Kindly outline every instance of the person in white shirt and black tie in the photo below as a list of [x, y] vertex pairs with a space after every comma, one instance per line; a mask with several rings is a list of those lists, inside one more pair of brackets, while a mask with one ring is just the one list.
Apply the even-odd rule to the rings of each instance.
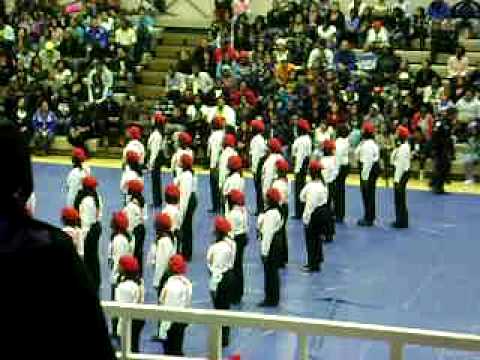
[[278, 159], [283, 159], [282, 144], [281, 140], [278, 138], [271, 138], [268, 143], [269, 152], [264, 161], [261, 174], [262, 190], [265, 202], [266, 198], [266, 192], [271, 188], [274, 181], [276, 177], [276, 163]]
[[265, 299], [257, 306], [264, 307], [274, 307], [278, 306], [280, 299], [280, 287], [279, 268], [282, 263], [282, 239], [283, 235], [282, 231], [283, 221], [280, 205], [281, 199], [281, 194], [276, 188], [271, 188], [266, 191], [265, 203], [266, 207], [265, 212], [259, 215], [257, 222], [258, 233], [261, 243], [261, 257], [264, 268], [264, 279]]
[[181, 236], [180, 231], [183, 221], [182, 215], [180, 211], [179, 203], [180, 199], [180, 191], [179, 187], [172, 183], [165, 185], [165, 200], [166, 204], [161, 211], [169, 215], [172, 222], [172, 226], [171, 230], [176, 240], [176, 252], [180, 252], [180, 238]]
[[[232, 230], [231, 223], [225, 218], [221, 216], [217, 216], [214, 221], [215, 233], [215, 243], [210, 246], [207, 252], [207, 265], [210, 272], [210, 276], [209, 287], [215, 309], [226, 310], [230, 309], [232, 300], [234, 281], [234, 274], [233, 270], [236, 253], [236, 244], [229, 236]], [[222, 327], [222, 346], [229, 346], [229, 339], [230, 327]]]
[[148, 153], [149, 153], [148, 168], [151, 172], [152, 186], [152, 191], [153, 207], [157, 209], [161, 207], [162, 201], [162, 192], [161, 169], [165, 162], [165, 126], [167, 119], [161, 112], [156, 112], [154, 115], [154, 128], [148, 139], [147, 145]]
[[139, 162], [142, 168], [144, 164], [145, 154], [145, 149], [143, 143], [141, 142], [142, 134], [143, 130], [141, 126], [137, 124], [132, 124], [127, 127], [127, 134], [130, 139], [126, 145], [123, 150], [122, 163], [125, 164], [126, 162], [126, 156], [129, 151], [133, 151], [137, 153], [139, 157]]
[[364, 218], [358, 220], [357, 224], [360, 226], [373, 226], [375, 218], [375, 210], [376, 204], [375, 200], [376, 194], [376, 183], [380, 173], [379, 157], [380, 155], [378, 144], [374, 141], [375, 132], [375, 128], [373, 123], [366, 121], [362, 127], [362, 140], [355, 151], [356, 155], [360, 162], [360, 184], [364, 209]]
[[323, 178], [328, 188], [328, 198], [327, 203], [331, 213], [332, 218], [330, 224], [330, 229], [327, 236], [325, 240], [328, 243], [333, 241], [333, 237], [335, 234], [335, 220], [334, 216], [335, 212], [334, 209], [336, 205], [334, 202], [335, 196], [336, 183], [336, 179], [338, 174], [338, 168], [336, 162], [335, 149], [336, 145], [334, 140], [325, 140], [323, 143], [323, 156], [321, 160], [322, 166], [323, 166], [322, 173]]
[[221, 205], [219, 211], [223, 212], [223, 206], [225, 202], [222, 191], [226, 180], [230, 172], [228, 166], [228, 162], [230, 157], [239, 155], [235, 148], [237, 144], [237, 140], [234, 134], [228, 133], [224, 135], [223, 145], [223, 149], [220, 155], [218, 168], [218, 183], [220, 199], [220, 203]]
[[346, 125], [340, 125], [337, 127], [336, 150], [336, 162], [338, 170], [338, 173], [336, 181], [335, 198], [335, 215], [337, 223], [343, 223], [345, 216], [345, 185], [346, 179], [350, 170], [349, 159], [349, 155], [350, 145], [348, 137], [348, 129]]
[[143, 183], [143, 176], [142, 167], [140, 163], [140, 157], [138, 153], [132, 150], [131, 150], [126, 153], [126, 164], [123, 170], [120, 182], [120, 190], [122, 198], [123, 205], [126, 205], [128, 198], [128, 185], [129, 181], [134, 180], [141, 180]]
[[61, 220], [64, 226], [62, 230], [70, 236], [77, 252], [79, 256], [83, 259], [84, 252], [83, 239], [83, 233], [80, 224], [80, 215], [78, 211], [73, 207], [68, 207], [62, 208], [61, 215]]
[[72, 152], [72, 162], [73, 168], [69, 173], [67, 177], [66, 183], [67, 189], [67, 206], [73, 206], [76, 196], [78, 192], [82, 187], [82, 181], [84, 177], [90, 175], [90, 169], [84, 163], [87, 158], [85, 151], [81, 148], [74, 148]]
[[250, 156], [251, 172], [253, 176], [256, 195], [257, 216], [264, 209], [263, 201], [263, 197], [261, 181], [261, 177], [262, 169], [268, 149], [266, 140], [264, 136], [265, 128], [264, 122], [260, 119], [256, 119], [251, 121], [250, 125], [254, 136], [252, 138], [250, 142]]
[[215, 213], [219, 212], [221, 206], [219, 192], [220, 194], [219, 183], [219, 161], [222, 150], [225, 133], [224, 127], [225, 125], [225, 119], [221, 116], [216, 116], [213, 120], [212, 125], [213, 129], [208, 139], [207, 152], [210, 162], [209, 168], [210, 170], [210, 191], [212, 207], [208, 212]]
[[309, 160], [312, 153], [312, 140], [310, 135], [311, 129], [309, 122], [304, 119], [300, 119], [297, 124], [299, 135], [292, 145], [292, 157], [294, 161], [295, 185], [295, 218], [300, 219], [303, 212], [303, 204], [299, 199], [301, 191], [305, 185]]
[[176, 151], [173, 155], [171, 159], [171, 167], [172, 173], [174, 178], [179, 176], [182, 172], [181, 159], [182, 155], [187, 154], [193, 158], [194, 158], [193, 150], [191, 148], [193, 141], [192, 136], [187, 132], [181, 132], [178, 136], [178, 140], [179, 146]]
[[245, 181], [242, 176], [243, 161], [240, 156], [236, 155], [237, 156], [231, 156], [228, 160], [228, 168], [230, 172], [223, 185], [222, 194], [224, 202], [223, 207], [226, 215], [229, 210], [229, 205], [227, 197], [231, 190], [235, 189], [243, 192], [245, 187]]
[[288, 261], [288, 229], [287, 225], [289, 213], [289, 208], [288, 204], [289, 200], [289, 187], [287, 175], [289, 170], [289, 166], [288, 161], [282, 158], [282, 159], [277, 160], [276, 164], [277, 176], [276, 180], [272, 183], [272, 188], [276, 189], [280, 192], [281, 196], [280, 207], [283, 221], [282, 230], [282, 241], [281, 262], [280, 267], [283, 268], [287, 265]]
[[409, 221], [408, 220], [408, 210], [406, 200], [406, 186], [409, 178], [409, 174], [411, 158], [411, 152], [410, 145], [408, 141], [409, 137], [409, 131], [407, 127], [403, 126], [399, 126], [397, 129], [397, 136], [399, 143], [398, 147], [394, 149], [391, 155], [391, 162], [393, 165], [395, 170], [394, 175], [394, 196], [396, 220], [392, 223], [392, 227], [397, 228], [408, 228]]

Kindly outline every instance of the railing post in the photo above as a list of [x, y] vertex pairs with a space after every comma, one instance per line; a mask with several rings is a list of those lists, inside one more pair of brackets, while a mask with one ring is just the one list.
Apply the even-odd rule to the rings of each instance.
[[221, 360], [222, 358], [222, 329], [221, 325], [214, 324], [216, 325], [210, 325], [209, 328], [209, 360]]
[[132, 320], [129, 316], [124, 316], [120, 319], [122, 320], [121, 343], [121, 359], [124, 360], [128, 360], [129, 355], [131, 351], [131, 336], [132, 324]]
[[403, 342], [395, 340], [392, 340], [390, 344], [390, 360], [403, 360], [403, 346], [404, 346]]
[[303, 334], [298, 334], [299, 357], [300, 360], [308, 360], [309, 358], [308, 339], [307, 335]]

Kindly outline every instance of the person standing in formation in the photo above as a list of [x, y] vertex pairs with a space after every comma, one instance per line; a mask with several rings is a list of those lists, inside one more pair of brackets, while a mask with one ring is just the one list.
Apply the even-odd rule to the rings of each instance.
[[264, 160], [268, 150], [267, 143], [264, 136], [265, 126], [263, 121], [259, 119], [251, 120], [251, 126], [253, 134], [250, 144], [250, 156], [251, 172], [253, 176], [256, 195], [256, 208], [257, 206], [256, 214], [258, 215], [263, 209], [263, 196], [261, 182], [261, 177], [263, 165]]
[[277, 176], [276, 180], [272, 183], [272, 188], [276, 189], [280, 192], [281, 196], [280, 205], [281, 213], [283, 221], [282, 230], [282, 241], [281, 262], [280, 267], [283, 268], [287, 265], [288, 261], [288, 226], [287, 226], [289, 214], [289, 209], [288, 205], [289, 197], [289, 188], [288, 179], [287, 175], [289, 170], [289, 164], [284, 158], [277, 160], [276, 165]]
[[335, 150], [335, 140], [325, 140], [323, 144], [323, 151], [324, 155], [321, 160], [321, 163], [323, 167], [322, 171], [322, 175], [325, 182], [328, 188], [328, 198], [327, 203], [332, 217], [331, 220], [327, 237], [325, 239], [326, 243], [332, 242], [335, 234], [335, 226], [334, 209], [336, 205], [334, 204], [336, 184], [335, 183], [338, 173], [338, 167], [336, 163]]
[[71, 237], [74, 246], [79, 256], [83, 259], [84, 252], [83, 239], [83, 235], [82, 230], [80, 224], [80, 216], [77, 210], [73, 207], [69, 206], [62, 209], [61, 214], [61, 219], [64, 227], [61, 229]]
[[128, 200], [128, 183], [132, 180], [138, 180], [143, 182], [143, 175], [140, 163], [140, 157], [138, 153], [132, 150], [131, 150], [126, 153], [126, 164], [123, 170], [120, 182], [120, 189], [122, 196], [122, 202], [125, 206]]
[[266, 198], [266, 192], [271, 188], [276, 176], [276, 163], [279, 159], [283, 159], [282, 150], [282, 145], [281, 141], [277, 138], [271, 138], [268, 142], [269, 152], [263, 164], [261, 178], [263, 196], [265, 202]]
[[232, 304], [239, 304], [242, 300], [244, 293], [244, 273], [243, 266], [244, 252], [245, 248], [248, 243], [248, 213], [245, 204], [245, 196], [243, 192], [237, 189], [235, 189], [230, 191], [227, 198], [229, 211], [227, 211], [226, 218], [230, 223], [232, 227], [231, 235], [236, 245], [235, 260], [233, 269], [235, 282], [232, 293]]
[[376, 194], [376, 183], [380, 173], [379, 156], [380, 158], [379, 145], [374, 141], [375, 131], [374, 123], [369, 122], [365, 122], [362, 127], [362, 140], [355, 151], [356, 155], [360, 162], [360, 184], [364, 209], [364, 218], [358, 220], [357, 224], [360, 226], [373, 226], [375, 218], [375, 210], [376, 204], [375, 200]]
[[[144, 282], [140, 274], [140, 267], [136, 258], [131, 255], [123, 255], [119, 260], [119, 277], [118, 284], [115, 290], [115, 294], [114, 298], [116, 302], [131, 304], [144, 304]], [[145, 323], [145, 320], [132, 319], [131, 338], [131, 351], [135, 353], [139, 352], [140, 348], [140, 335]], [[117, 326], [117, 334], [121, 334], [124, 325], [122, 319], [120, 319]]]
[[225, 200], [223, 197], [223, 192], [222, 192], [224, 185], [229, 173], [228, 164], [230, 157], [235, 156], [239, 156], [235, 148], [237, 141], [235, 135], [228, 133], [224, 135], [223, 145], [223, 149], [219, 159], [218, 182], [220, 198], [220, 212], [224, 212], [223, 211], [222, 205], [225, 204]]
[[191, 148], [193, 141], [192, 137], [189, 133], [185, 132], [181, 132], [178, 136], [178, 142], [179, 146], [173, 155], [171, 159], [171, 170], [174, 178], [178, 177], [181, 174], [182, 170], [181, 157], [185, 154], [189, 155], [193, 160], [194, 156], [193, 151]]
[[98, 246], [102, 231], [101, 223], [102, 209], [102, 202], [97, 190], [98, 183], [95, 177], [91, 176], [86, 176], [82, 182], [83, 188], [78, 193], [74, 203], [75, 209], [79, 212], [81, 225], [84, 236], [84, 262], [93, 284], [94, 288], [98, 294], [101, 282], [100, 262], [98, 252]]
[[191, 261], [193, 248], [193, 230], [192, 230], [194, 214], [197, 205], [196, 186], [197, 188], [196, 178], [193, 172], [193, 158], [187, 154], [183, 154], [180, 159], [182, 171], [179, 176], [175, 178], [175, 184], [179, 187], [180, 193], [180, 198], [179, 207], [182, 220], [181, 229], [181, 237], [180, 252], [187, 261]]
[[311, 181], [307, 183], [300, 193], [300, 200], [305, 203], [304, 211], [302, 218], [305, 229], [305, 235], [307, 255], [307, 262], [303, 267], [303, 271], [308, 272], [321, 272], [321, 265], [324, 261], [323, 248], [323, 242], [330, 234], [331, 213], [328, 204], [328, 189], [322, 175], [322, 165], [320, 161], [316, 160], [311, 160], [309, 166]]
[[134, 124], [127, 127], [127, 133], [129, 140], [123, 150], [122, 159], [122, 164], [125, 165], [127, 161], [127, 156], [128, 152], [132, 151], [138, 154], [138, 161], [140, 165], [140, 168], [142, 168], [144, 164], [145, 154], [145, 147], [141, 141], [142, 135], [142, 128], [138, 125]]
[[[215, 243], [208, 248], [207, 255], [207, 266], [210, 272], [210, 276], [209, 287], [213, 303], [215, 309], [226, 310], [230, 309], [232, 299], [234, 282], [234, 275], [233, 271], [236, 253], [236, 243], [228, 236], [232, 230], [231, 223], [225, 218], [221, 216], [217, 216], [214, 221], [215, 235]], [[222, 344], [224, 347], [228, 346], [230, 329], [229, 327], [222, 327]]]
[[207, 155], [210, 160], [209, 164], [210, 174], [209, 181], [210, 179], [210, 191], [212, 207], [209, 211], [211, 213], [216, 213], [220, 211], [220, 199], [219, 195], [220, 191], [219, 186], [219, 160], [222, 149], [225, 133], [224, 127], [225, 125], [225, 119], [220, 116], [216, 116], [213, 120], [212, 126], [213, 126], [212, 132], [208, 138]]
[[300, 219], [303, 212], [303, 204], [300, 200], [300, 193], [304, 186], [305, 186], [309, 159], [312, 154], [312, 140], [310, 135], [311, 129], [309, 122], [304, 119], [300, 119], [297, 124], [298, 130], [298, 135], [292, 146], [292, 157], [294, 162], [295, 184], [295, 218]]
[[182, 215], [180, 211], [179, 205], [180, 197], [180, 189], [175, 184], [171, 183], [166, 185], [165, 190], [165, 199], [166, 205], [163, 207], [162, 212], [168, 214], [172, 222], [171, 230], [174, 236], [175, 242], [175, 246], [176, 252], [180, 252], [180, 239], [181, 235], [180, 230], [182, 226], [183, 220]]
[[222, 190], [223, 200], [224, 198], [225, 203], [223, 204], [224, 208], [225, 214], [229, 212], [228, 194], [234, 189], [239, 191], [244, 192], [245, 186], [245, 181], [242, 176], [243, 159], [237, 155], [229, 157], [227, 164], [229, 170], [229, 174], [225, 180]]
[[152, 191], [153, 207], [158, 210], [162, 204], [162, 192], [161, 169], [166, 160], [165, 153], [166, 148], [165, 125], [168, 119], [160, 112], [156, 112], [154, 116], [154, 128], [148, 139], [147, 145], [148, 153], [149, 153], [148, 168], [151, 172], [152, 186]]
[[[171, 307], [186, 308], [190, 308], [192, 304], [192, 284], [186, 276], [187, 268], [186, 260], [180, 255], [175, 255], [170, 258], [169, 265], [169, 272], [171, 275], [166, 282], [161, 292], [159, 299], [160, 305]], [[165, 355], [171, 355], [184, 356], [183, 347], [184, 335], [187, 324], [181, 323], [162, 321], [160, 327], [160, 337], [163, 343]]]
[[67, 177], [66, 183], [67, 191], [67, 200], [66, 202], [67, 206], [73, 206], [76, 197], [78, 193], [82, 187], [82, 181], [84, 177], [90, 175], [90, 169], [83, 164], [87, 158], [85, 152], [82, 148], [74, 148], [72, 152], [72, 168]]
[[407, 127], [403, 126], [399, 126], [396, 132], [399, 145], [394, 149], [391, 155], [391, 162], [394, 167], [394, 196], [396, 220], [392, 223], [392, 227], [397, 228], [408, 228], [408, 211], [406, 199], [406, 186], [409, 178], [409, 174], [411, 158], [411, 152], [410, 145], [408, 141], [409, 137], [409, 131]]
[[271, 188], [266, 191], [265, 206], [265, 211], [258, 216], [257, 223], [258, 233], [261, 243], [261, 257], [264, 268], [264, 285], [265, 299], [257, 305], [261, 307], [274, 307], [278, 306], [280, 298], [280, 290], [279, 267], [282, 262], [282, 231], [283, 221], [280, 208], [281, 194], [277, 189]]
[[350, 170], [349, 159], [350, 143], [348, 137], [348, 129], [346, 125], [341, 124], [337, 128], [336, 151], [335, 153], [336, 157], [337, 171], [338, 173], [336, 181], [335, 198], [335, 217], [337, 223], [343, 223], [345, 216], [345, 185], [346, 179]]

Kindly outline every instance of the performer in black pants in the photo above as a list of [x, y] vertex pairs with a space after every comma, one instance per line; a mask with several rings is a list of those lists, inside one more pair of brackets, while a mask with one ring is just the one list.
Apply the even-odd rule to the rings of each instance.
[[220, 155], [222, 151], [225, 132], [224, 128], [225, 124], [225, 118], [221, 116], [216, 116], [213, 121], [213, 129], [208, 139], [207, 152], [209, 159], [210, 177], [209, 175], [210, 185], [210, 191], [212, 207], [208, 212], [215, 213], [220, 211], [221, 204], [219, 195], [220, 191], [219, 186], [219, 170], [218, 168]]
[[166, 118], [161, 112], [156, 112], [154, 117], [155, 123], [153, 131], [149, 137], [147, 147], [149, 154], [148, 168], [151, 170], [152, 184], [152, 190], [153, 204], [154, 208], [160, 208], [162, 203], [162, 193], [161, 170], [162, 165], [165, 163], [165, 137], [164, 137]]
[[272, 184], [272, 188], [276, 189], [280, 192], [281, 196], [280, 207], [283, 221], [282, 228], [281, 255], [281, 260], [280, 267], [283, 268], [287, 265], [288, 261], [288, 225], [287, 227], [289, 212], [289, 208], [288, 204], [289, 198], [289, 188], [287, 174], [289, 170], [289, 164], [284, 158], [277, 160], [276, 164], [277, 178]]
[[292, 145], [292, 157], [294, 160], [295, 186], [295, 218], [300, 219], [302, 215], [304, 205], [299, 199], [301, 191], [305, 185], [306, 181], [307, 171], [309, 159], [312, 153], [312, 141], [310, 135], [311, 128], [309, 122], [304, 119], [300, 119], [297, 123], [299, 135]]
[[344, 125], [340, 125], [337, 127], [336, 150], [336, 161], [338, 169], [338, 173], [336, 181], [335, 198], [335, 217], [337, 223], [343, 223], [345, 216], [345, 182], [350, 170], [349, 159], [349, 154], [350, 146], [348, 136], [348, 128]]
[[327, 237], [325, 238], [325, 242], [332, 242], [335, 234], [335, 216], [334, 218], [336, 204], [335, 203], [336, 180], [338, 173], [338, 165], [337, 167], [335, 152], [336, 144], [334, 140], [327, 139], [323, 143], [323, 149], [324, 155], [321, 160], [322, 168], [323, 166], [322, 175], [324, 180], [327, 186], [328, 190], [328, 196], [327, 205], [329, 209], [331, 216], [331, 220], [329, 225], [329, 229]]
[[257, 208], [256, 215], [263, 211], [264, 206], [263, 201], [263, 197], [261, 177], [261, 173], [267, 152], [267, 144], [264, 136], [265, 128], [264, 121], [257, 119], [252, 120], [250, 124], [254, 135], [250, 142], [250, 157], [251, 171], [253, 175], [256, 195], [256, 202]]

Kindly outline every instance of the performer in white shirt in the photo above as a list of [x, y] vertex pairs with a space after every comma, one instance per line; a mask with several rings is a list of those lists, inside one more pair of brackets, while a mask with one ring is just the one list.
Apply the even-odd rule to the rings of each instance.
[[161, 169], [166, 160], [165, 153], [166, 146], [165, 125], [168, 119], [160, 112], [156, 112], [154, 115], [154, 128], [148, 139], [147, 146], [149, 155], [148, 164], [148, 168], [151, 172], [152, 186], [152, 191], [153, 207], [157, 209], [161, 207], [162, 201], [162, 192]]
[[220, 194], [219, 183], [219, 161], [222, 150], [225, 133], [224, 129], [225, 123], [225, 119], [220, 116], [216, 116], [213, 121], [212, 126], [212, 131], [208, 139], [207, 152], [207, 156], [209, 157], [210, 181], [210, 191], [212, 207], [208, 212], [215, 213], [219, 212], [221, 206], [219, 192]]
[[317, 160], [312, 160], [309, 165], [311, 181], [306, 184], [300, 195], [301, 201], [305, 203], [305, 206], [302, 218], [305, 229], [305, 235], [307, 255], [307, 262], [303, 269], [306, 272], [317, 272], [321, 271], [321, 265], [324, 260], [323, 251], [323, 241], [329, 234], [331, 219], [331, 213], [327, 203], [328, 201], [328, 189], [322, 175], [322, 164]]
[[288, 261], [288, 225], [287, 227], [289, 212], [288, 202], [289, 200], [289, 187], [287, 175], [289, 170], [289, 164], [284, 158], [277, 160], [276, 165], [277, 174], [276, 179], [272, 184], [272, 188], [276, 189], [280, 192], [281, 196], [280, 206], [283, 222], [282, 229], [281, 258], [281, 262], [280, 267], [283, 268], [287, 265]]
[[243, 161], [241, 157], [237, 155], [229, 157], [227, 165], [229, 170], [229, 174], [226, 179], [223, 185], [222, 192], [223, 197], [222, 199], [224, 202], [223, 207], [225, 214], [229, 212], [227, 197], [231, 190], [239, 190], [243, 192], [245, 187], [245, 181], [242, 176]]
[[233, 269], [234, 275], [234, 283], [232, 294], [232, 304], [239, 304], [242, 300], [244, 293], [244, 278], [243, 265], [244, 251], [248, 241], [248, 212], [245, 206], [245, 196], [243, 192], [237, 189], [235, 189], [230, 191], [227, 198], [228, 200], [229, 210], [226, 215], [226, 218], [232, 226], [231, 235], [236, 245], [235, 261]]
[[265, 206], [266, 204], [265, 212], [259, 215], [257, 222], [258, 236], [261, 242], [261, 257], [264, 268], [264, 279], [265, 299], [257, 306], [264, 307], [274, 307], [278, 306], [280, 298], [280, 288], [279, 267], [282, 262], [282, 231], [283, 221], [280, 208], [281, 194], [277, 189], [271, 188], [266, 190]]
[[375, 210], [376, 182], [380, 174], [379, 157], [379, 147], [374, 139], [375, 128], [372, 122], [364, 122], [362, 129], [362, 140], [355, 151], [356, 157], [359, 159], [361, 172], [360, 177], [360, 184], [363, 202], [365, 211], [363, 219], [359, 219], [357, 223], [360, 226], [373, 226], [375, 218]]
[[[166, 282], [161, 292], [159, 300], [160, 305], [172, 307], [185, 308], [190, 308], [192, 304], [192, 283], [185, 275], [187, 271], [187, 263], [181, 255], [174, 255], [169, 262], [169, 272], [171, 275]], [[184, 333], [188, 324], [162, 321], [160, 327], [159, 335], [163, 342], [165, 355], [171, 355], [184, 356], [183, 349]]]
[[193, 172], [193, 158], [187, 154], [183, 154], [180, 159], [182, 169], [181, 174], [173, 180], [180, 190], [180, 201], [179, 206], [182, 219], [181, 230], [180, 228], [181, 236], [180, 252], [184, 257], [186, 261], [191, 261], [193, 248], [193, 232], [192, 230], [194, 214], [197, 206], [196, 185], [196, 178]]
[[76, 196], [78, 192], [82, 187], [82, 181], [85, 176], [90, 175], [90, 170], [84, 163], [87, 158], [85, 151], [81, 148], [74, 148], [72, 152], [72, 168], [69, 173], [66, 180], [67, 194], [67, 206], [73, 206]]
[[411, 159], [411, 151], [409, 141], [409, 131], [407, 127], [403, 126], [399, 126], [396, 133], [399, 141], [398, 147], [394, 149], [391, 155], [391, 162], [393, 165], [395, 170], [394, 177], [394, 190], [395, 208], [396, 220], [392, 223], [392, 227], [397, 228], [408, 228], [408, 211], [406, 199], [406, 186], [409, 178], [409, 174]]
[[334, 140], [325, 140], [323, 144], [323, 151], [324, 155], [321, 160], [321, 163], [323, 167], [322, 171], [322, 175], [325, 182], [328, 188], [328, 198], [327, 203], [332, 217], [330, 225], [330, 230], [325, 240], [326, 243], [332, 242], [335, 234], [335, 217], [334, 219], [335, 210], [334, 209], [336, 205], [334, 202], [335, 196], [336, 183], [336, 179], [338, 175], [338, 167], [336, 163], [336, 159], [335, 152], [336, 145]]
[[36, 206], [37, 203], [36, 198], [35, 192], [32, 191], [32, 192], [27, 200], [26, 204], [25, 205], [25, 210], [28, 216], [33, 217], [35, 216]]
[[268, 141], [269, 153], [266, 158], [262, 168], [261, 180], [262, 182], [262, 190], [265, 201], [266, 196], [266, 192], [271, 188], [276, 176], [276, 161], [283, 158], [282, 149], [282, 145], [281, 141], [277, 138], [272, 138]]
[[304, 186], [305, 186], [309, 160], [312, 153], [312, 140], [310, 135], [311, 127], [308, 121], [304, 119], [300, 119], [297, 124], [298, 130], [298, 136], [293, 143], [291, 152], [294, 163], [295, 183], [295, 218], [300, 219], [303, 212], [303, 203], [299, 200], [300, 193]]
[[[235, 149], [237, 142], [236, 136], [230, 133], [226, 133], [224, 137], [223, 144], [223, 149], [220, 156], [218, 170], [219, 174], [218, 179], [219, 177], [218, 183], [219, 189], [222, 190], [225, 181], [229, 173], [228, 165], [228, 161], [230, 157], [238, 155], [237, 151]], [[223, 204], [222, 200], [219, 201]]]
[[162, 210], [163, 213], [167, 213], [170, 217], [172, 224], [171, 230], [174, 235], [176, 242], [175, 246], [176, 252], [180, 252], [180, 236], [181, 238], [180, 230], [182, 226], [183, 220], [179, 205], [180, 197], [180, 191], [179, 187], [172, 183], [166, 185], [165, 190], [165, 200], [166, 204]]
[[140, 158], [137, 152], [133, 151], [127, 151], [125, 159], [126, 159], [126, 163], [123, 170], [120, 182], [120, 189], [122, 197], [122, 201], [124, 205], [127, 203], [128, 197], [128, 182], [132, 180], [141, 180], [143, 183], [143, 176], [141, 167], [140, 162]]
[[337, 128], [336, 151], [336, 162], [338, 170], [338, 173], [336, 181], [335, 198], [335, 215], [337, 223], [343, 223], [345, 216], [345, 185], [346, 179], [350, 170], [349, 159], [350, 144], [348, 136], [348, 129], [346, 125], [338, 125]]
[[127, 127], [127, 134], [130, 139], [126, 145], [123, 150], [123, 155], [122, 159], [124, 165], [126, 161], [127, 152], [132, 151], [137, 153], [139, 158], [139, 163], [143, 168], [145, 156], [145, 148], [141, 141], [142, 135], [143, 130], [142, 130], [141, 126], [137, 125], [138, 124], [134, 124]]
[[192, 137], [189, 133], [185, 132], [181, 132], [178, 136], [178, 142], [179, 146], [173, 155], [171, 159], [171, 170], [174, 178], [180, 175], [182, 170], [181, 159], [182, 155], [187, 154], [193, 158], [194, 156], [193, 151], [191, 148], [193, 141]]
[[176, 254], [176, 241], [172, 232], [172, 221], [169, 214], [165, 213], [160, 213], [155, 215], [155, 221], [156, 237], [155, 241], [152, 245], [150, 252], [152, 261], [152, 265], [154, 265], [153, 286], [156, 290], [159, 299], [162, 288], [165, 283], [165, 278], [168, 268], [169, 261], [172, 256]]
[[[215, 233], [215, 243], [208, 248], [207, 255], [207, 266], [210, 272], [210, 276], [209, 287], [213, 303], [215, 309], [226, 310], [230, 309], [234, 279], [233, 269], [236, 255], [236, 244], [229, 236], [232, 229], [230, 222], [225, 218], [221, 216], [217, 216], [214, 221]], [[230, 329], [229, 327], [222, 327], [222, 344], [224, 347], [228, 346]]]
[[257, 119], [251, 121], [250, 125], [251, 125], [253, 136], [250, 142], [250, 157], [251, 171], [254, 181], [256, 196], [257, 216], [264, 209], [263, 201], [263, 194], [261, 188], [261, 176], [263, 165], [268, 149], [266, 140], [264, 136], [265, 128], [263, 120]]
[[78, 211], [73, 207], [69, 206], [62, 209], [61, 214], [61, 219], [64, 227], [61, 229], [71, 237], [74, 246], [79, 256], [83, 259], [84, 252], [83, 239], [83, 233], [80, 224], [80, 216]]

